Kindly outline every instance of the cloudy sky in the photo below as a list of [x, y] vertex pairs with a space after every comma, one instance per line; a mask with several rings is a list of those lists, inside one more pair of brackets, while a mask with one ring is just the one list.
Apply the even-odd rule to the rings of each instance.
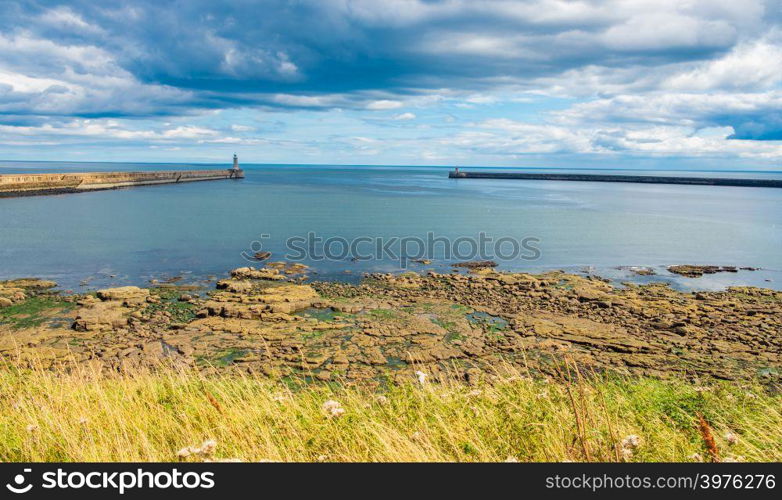
[[227, 161], [234, 151], [246, 162], [447, 165], [675, 166], [779, 169], [782, 152], [782, 3], [778, 0], [529, 0], [287, 0], [90, 1], [2, 0], [0, 4], [0, 159], [199, 162]]

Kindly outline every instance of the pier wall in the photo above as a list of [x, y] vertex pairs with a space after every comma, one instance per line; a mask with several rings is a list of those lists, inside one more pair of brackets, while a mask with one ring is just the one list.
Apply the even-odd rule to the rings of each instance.
[[623, 175], [589, 174], [568, 174], [534, 173], [484, 172], [473, 172], [451, 171], [448, 177], [459, 179], [505, 179], [528, 180], [576, 181], [585, 182], [614, 182], [660, 184], [704, 185], [715, 186], [760, 187], [782, 188], [782, 180], [774, 179], [734, 178], [677, 177], [671, 176]]
[[163, 171], [143, 172], [102, 172], [80, 173], [16, 174], [6, 174], [0, 175], [0, 197], [81, 192], [97, 190], [114, 189], [135, 186], [228, 179], [244, 178], [243, 170], [223, 169], [212, 170]]

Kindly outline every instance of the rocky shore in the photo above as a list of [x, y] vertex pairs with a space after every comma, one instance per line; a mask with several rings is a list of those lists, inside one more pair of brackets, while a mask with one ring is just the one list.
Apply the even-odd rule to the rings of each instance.
[[359, 285], [331, 282], [304, 283], [306, 266], [271, 262], [264, 267], [236, 269], [212, 291], [172, 283], [150, 288], [125, 287], [101, 290], [93, 294], [66, 295], [50, 292], [55, 283], [31, 279], [0, 282], [0, 356], [18, 363], [48, 367], [79, 364], [110, 371], [169, 363], [195, 366], [205, 371], [254, 372], [281, 379], [381, 383], [412, 377], [455, 377], [475, 382], [505, 365], [536, 375], [560, 373], [566, 361], [587, 370], [659, 377], [679, 375], [700, 379], [758, 379], [772, 384], [782, 381], [782, 292], [752, 287], [738, 287], [719, 292], [680, 293], [661, 283], [615, 287], [602, 278], [553, 272], [540, 275], [498, 272], [488, 268], [472, 268], [469, 272], [384, 274], [367, 275]]

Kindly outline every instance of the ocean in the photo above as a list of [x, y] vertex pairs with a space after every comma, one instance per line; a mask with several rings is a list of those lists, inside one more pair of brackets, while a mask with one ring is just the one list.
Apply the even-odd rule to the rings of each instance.
[[[311, 266], [310, 279], [358, 280], [363, 273], [434, 269], [446, 273], [456, 261], [486, 258], [497, 261], [500, 269], [535, 272], [558, 269], [599, 275], [620, 282], [665, 281], [680, 289], [719, 289], [740, 284], [782, 289], [782, 189], [702, 186], [465, 179], [448, 179], [449, 167], [290, 165], [244, 165], [246, 179], [142, 187], [75, 194], [0, 199], [0, 280], [31, 276], [56, 280], [63, 289], [82, 291], [111, 286], [148, 285], [150, 281], [182, 278], [182, 283], [204, 283], [226, 275], [232, 268], [260, 264], [247, 259], [258, 251], [270, 251], [272, 260], [293, 259]], [[210, 164], [54, 163], [0, 162], [0, 173], [64, 171], [108, 171], [230, 167]], [[722, 265], [762, 269], [684, 278], [667, 272], [666, 267], [677, 264]], [[676, 173], [682, 175], [782, 178], [782, 172], [701, 171]], [[652, 267], [656, 276], [637, 276], [629, 266]], [[603, 173], [669, 174], [673, 172], [599, 170]], [[554, 171], [517, 168], [513, 171]], [[405, 260], [400, 244], [407, 247]]]

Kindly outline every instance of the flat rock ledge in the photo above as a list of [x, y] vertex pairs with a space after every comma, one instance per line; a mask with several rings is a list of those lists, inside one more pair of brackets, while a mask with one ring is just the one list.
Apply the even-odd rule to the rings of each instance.
[[[538, 275], [499, 272], [483, 266], [468, 273], [440, 273], [368, 274], [360, 284], [329, 282], [302, 283], [308, 269], [298, 264], [270, 263], [261, 268], [237, 268], [213, 290], [194, 291], [177, 286], [151, 288], [125, 287], [100, 290], [95, 294], [68, 296], [73, 309], [54, 311], [39, 322], [0, 323], [0, 356], [46, 366], [83, 363], [111, 371], [171, 363], [195, 367], [205, 372], [256, 373], [271, 377], [311, 381], [337, 380], [348, 383], [381, 384], [414, 377], [417, 370], [436, 378], [459, 378], [473, 383], [509, 369], [536, 376], [558, 376], [567, 364], [589, 371], [661, 377], [684, 375], [694, 379], [760, 379], [774, 385], [782, 382], [782, 292], [752, 287], [738, 287], [719, 292], [682, 293], [660, 283], [614, 287], [605, 279], [555, 272]], [[15, 305], [49, 291], [51, 283], [32, 280], [0, 283], [0, 296]]]

